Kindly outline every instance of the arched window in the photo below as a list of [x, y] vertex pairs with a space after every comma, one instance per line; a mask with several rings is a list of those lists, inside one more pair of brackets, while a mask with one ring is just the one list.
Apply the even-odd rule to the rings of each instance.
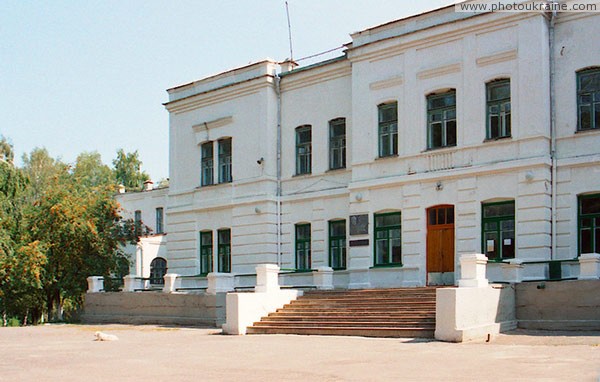
[[167, 271], [167, 262], [164, 258], [158, 257], [153, 259], [150, 265], [150, 284], [155, 285], [164, 285], [164, 276]]

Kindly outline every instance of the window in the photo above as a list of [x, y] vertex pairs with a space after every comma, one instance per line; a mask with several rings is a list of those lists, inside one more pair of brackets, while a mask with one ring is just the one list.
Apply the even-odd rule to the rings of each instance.
[[344, 220], [329, 221], [329, 260], [331, 268], [338, 270], [346, 268], [346, 221]]
[[454, 89], [450, 91], [442, 94], [435, 94], [427, 96], [428, 143], [428, 149], [432, 149], [452, 146], [456, 146], [456, 93]]
[[487, 139], [497, 139], [511, 136], [511, 111], [510, 88], [510, 80], [500, 80], [486, 84], [487, 116]]
[[213, 271], [213, 244], [212, 231], [201, 231], [200, 234], [200, 274], [205, 275]]
[[141, 236], [142, 234], [142, 227], [141, 210], [136, 210], [134, 213], [134, 232], [135, 236]]
[[299, 126], [301, 127], [296, 128], [296, 175], [311, 174], [311, 154], [312, 146], [311, 125]]
[[482, 205], [482, 250], [489, 260], [495, 260], [510, 259], [515, 257], [515, 204], [513, 200], [508, 202], [490, 203]]
[[295, 250], [296, 266], [296, 270], [310, 270], [311, 266], [311, 224], [298, 224], [295, 226], [296, 236]]
[[398, 141], [397, 108], [397, 102], [382, 104], [378, 105], [379, 154], [379, 157], [393, 156], [398, 154]]
[[596, 129], [600, 129], [600, 68], [595, 68], [593, 69], [585, 70], [577, 73], [577, 91], [578, 121], [578, 125], [577, 129], [580, 131]]
[[157, 209], [156, 207], [156, 233], [161, 235], [164, 231], [164, 227], [163, 223], [164, 219], [164, 211], [162, 207], [158, 207]]
[[218, 141], [219, 146], [218, 151], [219, 149], [219, 183], [227, 183], [232, 181], [232, 142], [231, 138], [227, 138]]
[[579, 252], [581, 254], [594, 253], [600, 253], [600, 194], [593, 195], [579, 196], [578, 220]]
[[374, 214], [375, 226], [375, 265], [401, 265], [402, 261], [401, 256], [401, 212], [394, 212], [392, 213]]
[[333, 170], [347, 167], [346, 166], [346, 127], [345, 118], [338, 118], [329, 122], [329, 147], [330, 151], [329, 160], [329, 168]]
[[227, 273], [231, 272], [231, 233], [230, 229], [217, 230], [218, 238], [218, 272]]
[[158, 257], [153, 259], [150, 265], [150, 284], [155, 285], [164, 285], [164, 277], [167, 271], [167, 262], [164, 258]]
[[213, 141], [202, 144], [201, 149], [201, 185], [206, 186], [214, 184], [213, 166]]

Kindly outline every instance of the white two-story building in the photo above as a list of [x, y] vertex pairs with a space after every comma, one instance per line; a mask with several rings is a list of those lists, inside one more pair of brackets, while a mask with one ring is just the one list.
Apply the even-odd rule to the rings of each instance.
[[460, 254], [483, 253], [489, 257], [488, 279], [502, 281], [502, 261], [525, 262], [525, 278], [576, 276], [578, 263], [567, 262], [582, 253], [600, 253], [600, 53], [596, 39], [600, 32], [600, 15], [592, 13], [494, 13], [476, 14], [458, 13], [450, 6], [354, 33], [342, 57], [303, 67], [267, 60], [169, 89], [165, 105], [170, 115], [170, 181], [165, 208], [168, 238], [164, 255], [170, 272], [201, 278], [210, 272], [253, 273], [257, 264], [272, 263], [295, 272], [289, 283], [304, 284], [303, 272], [322, 267], [333, 267], [335, 287], [356, 288], [454, 284]]

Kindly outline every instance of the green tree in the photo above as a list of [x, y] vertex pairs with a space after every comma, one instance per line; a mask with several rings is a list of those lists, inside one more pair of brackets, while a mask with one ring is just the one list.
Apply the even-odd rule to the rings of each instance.
[[112, 185], [115, 183], [114, 174], [110, 167], [104, 164], [101, 159], [101, 155], [97, 152], [83, 152], [77, 157], [73, 171], [73, 175], [77, 183], [85, 187], [94, 187]]
[[0, 160], [2, 160], [11, 164], [13, 163], [14, 158], [14, 154], [13, 147], [4, 136], [0, 136]]
[[117, 150], [117, 156], [113, 161], [114, 172], [117, 183], [124, 185], [127, 190], [141, 190], [145, 181], [149, 179], [149, 175], [141, 170], [142, 163], [137, 150], [132, 153], [127, 153], [122, 149]]

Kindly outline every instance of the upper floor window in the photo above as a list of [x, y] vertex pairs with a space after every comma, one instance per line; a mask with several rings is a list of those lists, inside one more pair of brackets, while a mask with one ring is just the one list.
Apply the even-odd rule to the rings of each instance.
[[312, 142], [311, 125], [304, 125], [296, 128], [296, 174], [299, 175], [306, 174], [310, 174], [311, 172], [312, 161], [311, 156], [312, 146]]
[[374, 229], [375, 239], [375, 265], [399, 265], [402, 263], [401, 254], [401, 212], [394, 212], [390, 213], [374, 214], [375, 225]]
[[507, 137], [511, 137], [511, 110], [510, 87], [510, 80], [501, 80], [492, 82], [486, 84], [487, 116], [487, 130], [486, 139], [494, 139]]
[[202, 144], [201, 149], [201, 185], [205, 186], [214, 184], [214, 177], [213, 146], [213, 142], [211, 141]]
[[482, 205], [482, 241], [483, 253], [487, 256], [489, 260], [498, 260], [515, 258], [515, 204], [513, 200], [508, 202], [488, 203]]
[[397, 102], [392, 102], [378, 105], [378, 126], [379, 148], [379, 157], [393, 156], [398, 154], [398, 126], [397, 122], [398, 118], [397, 109]]
[[427, 96], [428, 145], [427, 148], [432, 149], [445, 147], [456, 146], [456, 91], [452, 90], [442, 94], [434, 94]]
[[577, 92], [578, 120], [577, 129], [581, 131], [583, 130], [600, 129], [600, 68], [596, 68], [592, 69], [586, 70], [577, 73]]
[[329, 147], [330, 151], [329, 160], [329, 165], [330, 169], [338, 169], [346, 167], [346, 125], [345, 118], [340, 118], [329, 121]]
[[136, 236], [138, 236], [142, 235], [142, 215], [141, 210], [138, 210], [134, 211], [134, 232]]
[[158, 207], [157, 209], [156, 207], [156, 234], [160, 234], [164, 232], [164, 210], [162, 207]]
[[227, 183], [232, 181], [232, 141], [231, 137], [226, 139], [222, 139], [218, 141], [218, 145], [219, 155], [218, 159], [219, 161], [219, 183]]
[[579, 254], [600, 253], [600, 194], [593, 195], [589, 195], [579, 196], [578, 217]]

